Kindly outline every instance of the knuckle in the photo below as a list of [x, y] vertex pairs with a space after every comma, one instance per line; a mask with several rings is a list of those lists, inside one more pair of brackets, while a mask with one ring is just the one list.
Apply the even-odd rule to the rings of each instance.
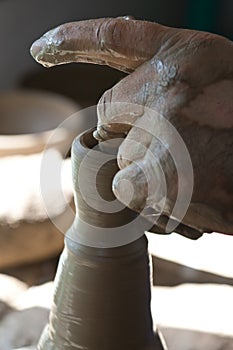
[[118, 44], [119, 46], [119, 38], [121, 31], [122, 24], [120, 20], [116, 18], [111, 18], [107, 20], [99, 27], [98, 34], [97, 36], [100, 44], [100, 49], [104, 51], [110, 51]]
[[98, 112], [98, 118], [103, 122], [108, 123], [111, 118], [110, 108], [111, 109], [112, 94], [111, 90], [107, 90], [102, 96], [99, 101], [98, 104], [97, 108]]

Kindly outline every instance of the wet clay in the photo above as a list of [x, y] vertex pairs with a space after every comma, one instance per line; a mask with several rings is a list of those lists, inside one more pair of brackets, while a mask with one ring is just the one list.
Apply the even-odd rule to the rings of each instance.
[[[64, 350], [68, 349], [103, 350], [165, 350], [158, 335], [154, 334], [150, 306], [151, 293], [150, 288], [150, 271], [147, 247], [147, 240], [145, 235], [128, 244], [112, 248], [105, 248], [82, 245], [77, 239], [75, 230], [78, 226], [74, 223], [65, 238], [65, 248], [61, 256], [55, 282], [55, 288], [54, 299], [50, 315], [50, 320], [42, 335], [38, 346], [38, 350]], [[93, 138], [91, 130], [77, 138], [74, 144], [72, 153], [73, 161], [73, 174], [78, 221], [81, 217], [83, 223], [92, 223], [93, 227], [109, 228], [122, 225], [135, 218], [135, 213], [126, 208], [115, 213], [105, 213], [90, 207], [83, 197], [77, 180], [81, 162], [87, 154], [89, 150], [97, 145], [97, 141]], [[110, 201], [115, 199], [111, 189], [112, 178], [118, 169], [114, 159], [102, 166], [96, 177], [96, 185], [101, 196]], [[88, 187], [88, 171], [92, 171], [94, 166], [89, 164], [91, 169], [86, 168], [86, 184]], [[96, 153], [102, 153], [98, 148]]]

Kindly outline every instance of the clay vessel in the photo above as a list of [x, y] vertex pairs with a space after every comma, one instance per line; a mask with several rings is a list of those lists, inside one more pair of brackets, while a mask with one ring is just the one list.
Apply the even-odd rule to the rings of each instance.
[[[61, 256], [55, 282], [54, 300], [50, 315], [50, 320], [42, 335], [38, 346], [39, 350], [77, 349], [96, 350], [165, 350], [158, 335], [154, 333], [150, 308], [150, 271], [146, 237], [142, 232], [140, 237], [130, 243], [116, 246], [111, 248], [111, 231], [137, 219], [136, 214], [127, 208], [123, 208], [116, 212], [108, 213], [95, 205], [98, 199], [93, 188], [97, 188], [98, 194], [110, 204], [115, 198], [111, 189], [112, 178], [118, 169], [115, 159], [108, 161], [100, 167], [95, 168], [96, 161], [103, 153], [92, 135], [92, 129], [77, 138], [73, 144], [72, 153], [73, 176], [77, 214], [73, 224], [66, 234], [65, 243], [65, 248]], [[85, 179], [84, 184], [88, 188], [89, 198], [86, 198], [80, 186], [79, 175], [83, 166]], [[99, 230], [109, 232], [109, 244], [108, 248], [101, 246], [107, 246], [107, 238], [101, 243], [99, 239]], [[88, 230], [92, 230], [88, 245], [83, 244], [85, 231], [88, 235]], [[96, 182], [92, 181], [90, 176], [92, 172], [96, 172]], [[96, 151], [89, 153], [90, 149], [97, 146]]]

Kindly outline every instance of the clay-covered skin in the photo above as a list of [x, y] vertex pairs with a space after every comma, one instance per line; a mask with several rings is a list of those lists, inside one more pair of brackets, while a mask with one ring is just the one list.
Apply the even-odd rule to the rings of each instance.
[[[169, 151], [175, 144], [174, 134], [168, 132], [165, 136], [165, 143], [161, 144], [152, 134], [163, 133], [163, 125], [155, 118], [148, 117], [147, 107], [158, 113], [174, 126], [184, 141], [191, 157], [194, 177], [194, 187], [190, 205], [185, 216], [176, 231], [195, 239], [204, 232], [216, 231], [233, 234], [233, 43], [223, 37], [203, 32], [165, 27], [155, 23], [140, 21], [126, 17], [111, 19], [99, 19], [65, 24], [47, 33], [32, 46], [31, 52], [35, 59], [46, 66], [72, 62], [88, 62], [108, 65], [132, 74], [125, 78], [102, 96], [98, 106], [98, 138], [106, 139], [127, 132], [127, 137], [119, 149], [118, 161], [121, 171], [114, 177], [113, 188], [117, 198], [138, 212], [145, 208], [153, 213], [146, 217], [153, 222], [163, 196], [160, 192], [160, 184], [162, 180], [159, 163], [162, 167], [167, 185], [166, 200], [161, 217], [156, 223], [155, 231], [163, 232], [168, 218], [171, 214], [175, 203], [178, 189], [178, 179], [175, 166]], [[130, 203], [121, 179], [130, 180], [134, 185], [134, 195]], [[179, 175], [184, 190], [189, 187], [190, 180], [184, 169]], [[147, 173], [155, 189], [153, 194], [148, 196], [148, 182], [143, 173]], [[135, 148], [135, 142], [128, 143], [131, 139], [141, 144]], [[150, 131], [141, 130], [145, 124]], [[129, 108], [128, 103], [134, 104], [133, 110]], [[150, 158], [148, 150], [155, 156]]]

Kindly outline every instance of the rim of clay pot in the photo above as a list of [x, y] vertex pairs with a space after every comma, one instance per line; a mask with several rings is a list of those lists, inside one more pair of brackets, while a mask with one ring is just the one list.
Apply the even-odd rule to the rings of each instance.
[[[0, 156], [7, 156], [23, 154], [29, 154], [41, 152], [49, 141], [49, 147], [59, 148], [58, 149], [66, 147], [71, 143], [75, 135], [75, 126], [67, 123], [58, 128], [67, 118], [77, 112], [80, 108], [77, 103], [66, 97], [58, 94], [45, 91], [35, 90], [19, 89], [0, 94], [0, 117], [1, 121], [0, 128]], [[52, 135], [52, 139], [48, 141]]]

